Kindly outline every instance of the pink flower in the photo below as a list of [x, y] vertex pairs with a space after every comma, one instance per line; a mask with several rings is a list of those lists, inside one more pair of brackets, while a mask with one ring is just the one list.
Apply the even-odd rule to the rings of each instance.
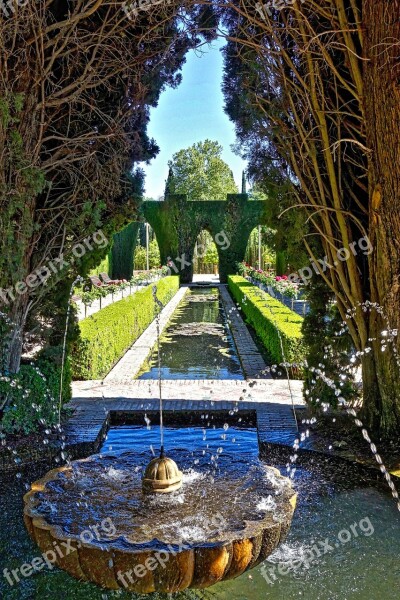
[[275, 279], [277, 281], [279, 281], [283, 278], [280, 276], [276, 276]]
[[282, 277], [283, 280], [287, 280], [288, 278], [288, 276], [284, 275]]

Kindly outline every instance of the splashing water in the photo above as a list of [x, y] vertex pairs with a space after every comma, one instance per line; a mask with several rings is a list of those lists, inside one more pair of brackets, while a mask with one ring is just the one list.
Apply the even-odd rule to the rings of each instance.
[[73, 282], [71, 286], [70, 291], [67, 307], [65, 326], [63, 340], [62, 359], [61, 364], [60, 387], [59, 397], [58, 414], [58, 423], [61, 427], [61, 415], [62, 403], [64, 380], [64, 375], [66, 354], [67, 338], [68, 329], [70, 317], [71, 307], [71, 302], [73, 294], [74, 289], [77, 283], [84, 281], [82, 277], [78, 276]]
[[[368, 443], [373, 456], [391, 491], [392, 496], [396, 502], [397, 508], [400, 512], [400, 499], [392, 478], [381, 457], [374, 442], [372, 441], [368, 431], [364, 424], [360, 419], [356, 411], [351, 405], [343, 396], [340, 387], [336, 385], [334, 381], [326, 376], [323, 370], [323, 364], [319, 368], [309, 367], [310, 371], [314, 373], [316, 379], [321, 381], [333, 390], [338, 399], [338, 403], [343, 406], [347, 414], [353, 418], [355, 424], [361, 431], [363, 437]], [[346, 311], [345, 321], [342, 322], [342, 328], [338, 333], [339, 336], [346, 332], [348, 328], [347, 321], [353, 319], [357, 311], [357, 307], [362, 309], [365, 312], [375, 310], [383, 318], [386, 323], [387, 329], [381, 332], [383, 339], [381, 343], [382, 352], [386, 350], [389, 344], [392, 344], [393, 354], [398, 367], [400, 368], [400, 361], [396, 345], [397, 330], [390, 327], [390, 323], [381, 306], [377, 303], [367, 301], [363, 303], [358, 302], [356, 307], [351, 308]], [[350, 360], [353, 367], [358, 359], [373, 350], [369, 345], [362, 350], [354, 353]], [[307, 429], [304, 439], [296, 439], [293, 446], [295, 451], [299, 448], [300, 442], [310, 435]], [[330, 405], [323, 405], [323, 411], [326, 412], [330, 409]], [[342, 374], [340, 377], [344, 382], [347, 376]], [[372, 338], [369, 338], [369, 342], [376, 341]]]
[[[390, 490], [400, 512], [400, 499], [390, 474], [383, 462], [381, 457], [366, 428], [354, 409], [343, 397], [340, 388], [329, 378], [325, 374], [321, 368], [307, 367], [314, 373], [315, 377], [324, 383], [333, 390], [339, 402], [345, 409], [348, 415], [354, 418], [355, 425], [361, 429], [362, 436], [366, 440], [375, 459], [390, 489]], [[360, 307], [364, 312], [375, 310], [381, 315], [386, 324], [386, 328], [382, 333], [381, 351], [385, 351], [390, 343], [392, 345], [394, 358], [400, 369], [400, 360], [395, 342], [399, 331], [391, 328], [389, 320], [378, 303], [368, 301], [364, 303], [358, 302], [357, 306], [347, 310], [346, 316], [338, 335], [342, 335], [348, 328], [346, 321], [352, 319]], [[302, 442], [309, 438], [310, 434], [309, 429], [300, 432], [294, 405], [294, 399], [290, 385], [289, 367], [306, 366], [295, 363], [291, 364], [286, 361], [282, 339], [278, 327], [276, 327], [280, 342], [284, 362], [279, 365], [285, 368], [292, 404], [293, 413], [295, 417], [298, 434], [295, 439], [292, 446], [294, 451], [290, 458], [290, 462], [286, 466], [290, 478], [294, 479], [296, 471], [295, 465], [298, 458], [298, 451]], [[371, 347], [367, 347], [362, 351], [358, 351], [351, 357], [350, 362], [353, 366], [357, 359], [371, 351]], [[324, 404], [322, 408], [323, 412], [328, 412], [330, 404]], [[318, 420], [314, 418], [309, 420], [309, 424], [313, 424]], [[266, 302], [266, 306], [274, 317], [273, 311]], [[243, 296], [242, 304], [246, 304], [247, 296]], [[342, 381], [346, 379], [346, 375], [341, 374]], [[260, 298], [265, 299], [260, 291]], [[370, 337], [369, 342], [375, 341]], [[306, 394], [310, 392], [306, 389]]]

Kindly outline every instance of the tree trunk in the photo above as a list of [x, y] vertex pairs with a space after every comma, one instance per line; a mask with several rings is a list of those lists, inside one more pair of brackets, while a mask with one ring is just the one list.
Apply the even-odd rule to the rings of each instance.
[[367, 356], [363, 370], [364, 382], [364, 412], [369, 424], [379, 428], [382, 433], [390, 434], [397, 433], [400, 426], [400, 371], [396, 353], [400, 348], [397, 336], [393, 346], [382, 352], [381, 348], [382, 332], [390, 328], [400, 330], [400, 64], [398, 59], [400, 43], [400, 0], [363, 0], [363, 20], [365, 32], [364, 61], [364, 102], [367, 144], [370, 150], [369, 161], [369, 211], [369, 232], [373, 250], [369, 257], [371, 300], [383, 308], [383, 316], [373, 309], [370, 320], [370, 337], [379, 339], [373, 343], [372, 356]]
[[19, 371], [23, 346], [24, 331], [27, 313], [27, 309], [29, 300], [29, 296], [26, 294], [24, 295], [17, 296], [10, 312], [10, 317], [13, 323], [13, 327], [10, 336], [10, 341], [8, 345], [8, 351], [6, 354], [6, 369], [12, 373], [16, 373]]

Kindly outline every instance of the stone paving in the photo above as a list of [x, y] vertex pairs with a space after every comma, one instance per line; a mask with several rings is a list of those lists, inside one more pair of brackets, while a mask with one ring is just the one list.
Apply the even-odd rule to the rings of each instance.
[[[300, 406], [304, 404], [302, 393], [303, 381], [291, 380], [290, 389], [287, 380], [283, 379], [276, 380], [272, 379], [226, 380], [204, 380], [162, 380], [162, 397], [167, 400], [176, 400], [199, 401], [206, 400], [240, 402], [250, 401], [256, 403], [272, 402], [278, 404], [291, 406], [293, 397], [293, 403]], [[159, 398], [159, 388], [158, 381], [141, 379], [128, 382], [118, 381], [86, 381], [73, 383], [73, 399], [71, 403], [74, 405], [82, 399], [99, 399], [104, 398], [111, 401], [116, 399], [139, 400], [150, 400]]]
[[[233, 410], [238, 411], [238, 417], [241, 410], [254, 410], [257, 415], [257, 423], [259, 439], [264, 443], [275, 442], [292, 444], [297, 434], [297, 430], [291, 406], [285, 403], [278, 403], [273, 401], [265, 402], [260, 399], [248, 398], [243, 401], [235, 401], [218, 398], [208, 399], [204, 396], [197, 399], [185, 394], [186, 397], [173, 400], [164, 398], [164, 411], [184, 412], [201, 411], [207, 413], [215, 411], [229, 412]], [[64, 429], [69, 444], [86, 442], [90, 443], [100, 437], [106, 423], [110, 418], [110, 412], [138, 412], [143, 415], [143, 424], [146, 411], [153, 411], [158, 410], [159, 402], [157, 398], [130, 398], [126, 396], [110, 397], [105, 395], [87, 398], [74, 398], [70, 406], [76, 410]], [[302, 404], [296, 406], [301, 409]]]
[[[254, 410], [257, 415], [259, 442], [282, 442], [291, 445], [297, 434], [297, 427], [293, 408], [305, 407], [302, 392], [302, 382], [293, 380], [289, 383], [285, 380], [273, 379], [264, 372], [266, 365], [225, 286], [212, 281], [212, 285], [218, 285], [227, 313], [236, 347], [246, 376], [246, 380], [162, 380], [162, 391], [165, 411], [211, 411]], [[157, 410], [159, 405], [159, 381], [134, 379], [156, 342], [156, 325], [154, 321], [103, 381], [82, 381], [73, 383], [73, 398], [70, 405], [74, 412], [65, 429], [68, 443], [92, 443], [101, 438], [108, 425], [112, 413], [130, 411], [144, 414], [146, 410]], [[160, 313], [160, 331], [165, 328], [176, 308], [188, 290], [184, 285]]]
[[230, 327], [232, 334], [246, 379], [253, 378], [271, 378], [271, 374], [267, 372], [267, 366], [256, 345], [247, 327], [244, 322], [236, 305], [232, 299], [227, 289], [227, 285], [220, 285], [219, 288], [222, 301], [224, 305]]

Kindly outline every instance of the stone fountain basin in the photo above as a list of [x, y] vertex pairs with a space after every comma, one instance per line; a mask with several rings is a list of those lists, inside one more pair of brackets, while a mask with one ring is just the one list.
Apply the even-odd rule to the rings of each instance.
[[[190, 588], [206, 588], [216, 583], [237, 577], [265, 560], [285, 538], [290, 528], [297, 497], [290, 480], [282, 476], [276, 468], [262, 466], [279, 490], [273, 500], [278, 508], [275, 512], [258, 513], [252, 520], [247, 511], [239, 527], [238, 514], [255, 492], [254, 482], [244, 490], [243, 503], [239, 492], [238, 508], [234, 507], [234, 526], [217, 527], [203, 540], [178, 540], [174, 543], [167, 535], [164, 540], [157, 528], [160, 519], [173, 519], [174, 508], [161, 510], [157, 499], [158, 514], [154, 515], [154, 529], [158, 537], [152, 538], [152, 518], [146, 517], [150, 524], [146, 529], [135, 529], [136, 508], [141, 515], [149, 500], [141, 500], [142, 492], [137, 489], [130, 494], [130, 482], [119, 478], [118, 487], [113, 480], [110, 489], [104, 490], [103, 502], [99, 503], [96, 498], [97, 475], [85, 493], [88, 508], [76, 509], [74, 496], [76, 484], [73, 474], [77, 469], [83, 482], [93, 464], [98, 468], [101, 457], [95, 456], [48, 472], [46, 476], [32, 484], [31, 489], [25, 496], [24, 520], [30, 536], [53, 563], [77, 579], [94, 583], [104, 588], [114, 590], [120, 589], [141, 594], [156, 592], [171, 593]], [[89, 540], [78, 532], [88, 528], [84, 516], [89, 511], [101, 521], [101, 506], [110, 508], [103, 513], [117, 522], [113, 535]], [[132, 536], [126, 519], [119, 522], [114, 499], [119, 492], [126, 495], [126, 502], [132, 506]], [[216, 510], [223, 511], [221, 495], [225, 474], [212, 479], [212, 503]], [[201, 488], [187, 484], [186, 499], [184, 489], [182, 498], [190, 504]], [[60, 512], [66, 511], [59, 522], [51, 516], [56, 498], [59, 498]], [[238, 495], [237, 485], [233, 491], [227, 489], [226, 505], [232, 504], [233, 493]], [[130, 467], [129, 460], [122, 464], [120, 457], [113, 457], [117, 466]], [[141, 473], [130, 477], [140, 483]], [[182, 496], [174, 492], [179, 505]], [[83, 522], [78, 523], [80, 510]], [[257, 494], [261, 491], [257, 481]], [[107, 469], [111, 465], [108, 458]]]

